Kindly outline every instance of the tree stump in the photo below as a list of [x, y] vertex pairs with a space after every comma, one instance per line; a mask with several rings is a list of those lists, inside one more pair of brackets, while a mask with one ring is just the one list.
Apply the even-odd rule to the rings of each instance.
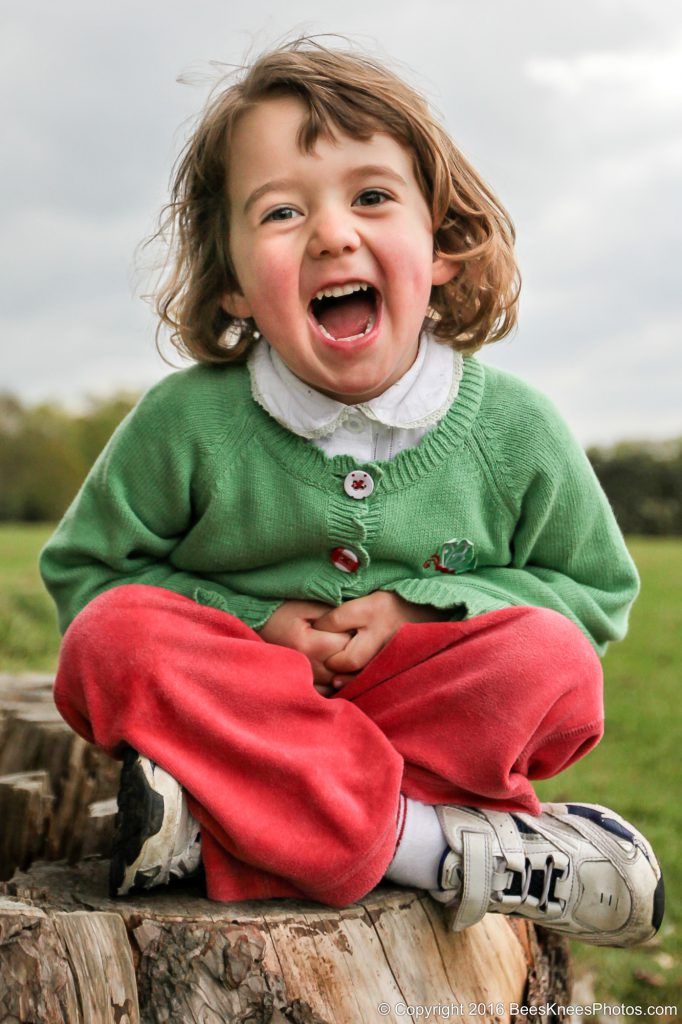
[[[117, 766], [55, 721], [47, 680], [0, 678], [0, 868], [6, 881], [0, 884], [0, 1022], [40, 1024], [215, 1024], [219, 1022], [321, 1024], [362, 1024], [385, 1020], [512, 1021], [514, 1004], [539, 1006], [549, 1002], [568, 1003], [569, 960], [564, 941], [523, 921], [492, 915], [459, 935], [445, 929], [442, 909], [421, 891], [380, 886], [360, 902], [342, 910], [289, 900], [217, 904], [204, 898], [202, 882], [180, 883], [139, 896], [112, 899], [107, 895], [107, 852], [115, 807]], [[49, 863], [54, 855], [69, 859]]]
[[60, 717], [52, 698], [52, 677], [43, 675], [0, 676], [0, 824], [0, 880], [9, 878], [17, 867], [25, 868], [35, 859], [65, 859], [74, 864], [82, 855], [108, 851], [111, 840], [120, 768], [118, 764], [74, 733]]

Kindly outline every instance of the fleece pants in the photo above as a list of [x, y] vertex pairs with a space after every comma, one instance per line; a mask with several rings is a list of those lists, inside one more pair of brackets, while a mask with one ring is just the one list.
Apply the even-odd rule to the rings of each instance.
[[589, 642], [568, 619], [548, 609], [512, 607], [462, 621], [406, 625], [343, 690], [328, 699], [315, 691], [309, 659], [292, 649], [267, 643], [237, 618], [161, 588], [126, 584], [99, 595], [80, 612], [65, 634], [55, 686], [56, 705], [72, 729], [116, 758], [129, 745], [161, 765], [187, 790], [191, 811], [200, 823], [208, 897], [221, 901], [294, 895], [341, 907], [355, 901], [379, 883], [393, 855], [400, 792], [429, 804], [446, 803], [539, 813], [539, 803], [529, 780], [554, 776], [592, 748], [602, 735], [602, 668]]

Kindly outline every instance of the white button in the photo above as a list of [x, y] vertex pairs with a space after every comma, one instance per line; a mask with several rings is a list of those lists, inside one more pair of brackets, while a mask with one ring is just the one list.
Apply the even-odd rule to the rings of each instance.
[[344, 480], [344, 489], [347, 495], [355, 499], [361, 499], [371, 495], [374, 489], [374, 482], [371, 476], [366, 472], [359, 469], [348, 474]]
[[349, 415], [344, 424], [345, 428], [350, 432], [356, 434], [362, 433], [365, 428], [363, 419], [358, 415]]

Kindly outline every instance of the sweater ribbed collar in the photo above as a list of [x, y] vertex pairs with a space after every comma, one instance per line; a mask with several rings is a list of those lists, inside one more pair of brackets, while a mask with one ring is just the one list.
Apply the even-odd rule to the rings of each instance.
[[[408, 486], [434, 471], [465, 443], [473, 428], [483, 396], [485, 377], [483, 365], [474, 358], [464, 357], [463, 372], [457, 397], [439, 423], [425, 435], [418, 445], [402, 451], [390, 461], [371, 462], [362, 464], [382, 479], [383, 491], [396, 490]], [[253, 413], [244, 423], [245, 437], [251, 430], [268, 452], [294, 477], [324, 488], [334, 488], [336, 479], [358, 467], [357, 460], [348, 455], [327, 456], [321, 449], [282, 426], [255, 401], [251, 393], [247, 369], [242, 367], [244, 386]]]

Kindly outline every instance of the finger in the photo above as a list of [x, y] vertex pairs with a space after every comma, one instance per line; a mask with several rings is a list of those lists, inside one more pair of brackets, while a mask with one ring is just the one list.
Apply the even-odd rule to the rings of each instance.
[[325, 660], [325, 666], [335, 675], [361, 671], [378, 652], [382, 646], [379, 636], [369, 628], [359, 630], [342, 651]]
[[322, 696], [327, 698], [332, 696], [336, 693], [336, 689], [332, 686], [325, 686], [321, 684], [315, 684], [314, 687], [317, 692]]
[[354, 679], [356, 674], [348, 674], [346, 675], [337, 675], [332, 678], [332, 686], [335, 691], [339, 691], [350, 682]]
[[334, 606], [320, 602], [297, 602], [300, 613], [300, 617], [312, 623], [325, 614], [333, 610]]
[[326, 668], [325, 664], [321, 661], [313, 660], [311, 662], [313, 674], [313, 682], [315, 687], [331, 687], [333, 693], [332, 683], [333, 673]]
[[319, 631], [311, 628], [306, 634], [305, 641], [306, 653], [310, 658], [325, 662], [330, 657], [341, 652], [351, 639], [351, 635], [344, 632], [340, 633], [325, 631]]
[[314, 624], [314, 628], [334, 632], [347, 631], [357, 629], [362, 626], [366, 625], [366, 618], [362, 613], [362, 608], [357, 606], [365, 599], [353, 599], [317, 618]]

